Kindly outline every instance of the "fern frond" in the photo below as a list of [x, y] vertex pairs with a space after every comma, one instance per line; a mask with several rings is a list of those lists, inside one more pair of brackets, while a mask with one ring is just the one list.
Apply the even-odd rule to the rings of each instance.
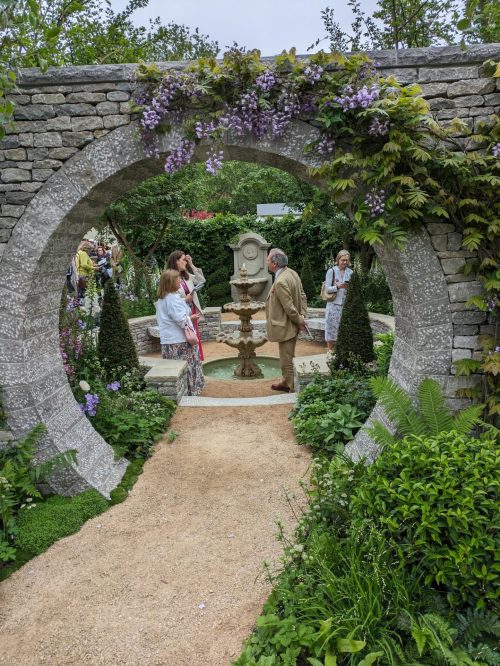
[[397, 440], [395, 436], [379, 421], [374, 421], [371, 427], [367, 428], [368, 433], [375, 443], [382, 448], [388, 447], [394, 444]]
[[370, 385], [375, 396], [379, 399], [385, 410], [388, 417], [398, 431], [403, 437], [412, 434], [419, 436], [425, 434], [425, 429], [422, 420], [417, 413], [410, 398], [405, 391], [390, 378], [381, 376], [377, 376], [370, 379]]
[[471, 405], [454, 416], [452, 420], [452, 429], [462, 434], [469, 434], [474, 427], [480, 423], [484, 407], [484, 405]]
[[469, 650], [475, 660], [474, 662], [475, 666], [500, 666], [500, 654], [497, 649], [491, 647], [491, 646], [480, 643]]
[[452, 429], [453, 421], [448, 409], [445, 404], [445, 399], [443, 391], [438, 382], [432, 379], [424, 379], [420, 384], [418, 388], [418, 396], [420, 409], [426, 428], [426, 434], [433, 436], [443, 432], [448, 432]]
[[485, 633], [500, 639], [500, 618], [495, 614], [482, 610], [470, 609], [464, 614], [457, 615], [456, 622], [456, 628], [465, 641], [474, 641]]

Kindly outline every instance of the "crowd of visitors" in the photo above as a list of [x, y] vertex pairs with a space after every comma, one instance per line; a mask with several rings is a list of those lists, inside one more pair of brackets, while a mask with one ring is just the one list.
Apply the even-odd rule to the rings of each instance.
[[85, 239], [80, 242], [76, 255], [71, 262], [67, 272], [67, 288], [70, 295], [80, 300], [84, 299], [90, 275], [95, 275], [98, 288], [103, 289], [107, 280], [114, 276], [119, 282], [119, 276], [122, 270], [122, 251], [117, 243], [112, 245], [99, 244], [94, 240]]

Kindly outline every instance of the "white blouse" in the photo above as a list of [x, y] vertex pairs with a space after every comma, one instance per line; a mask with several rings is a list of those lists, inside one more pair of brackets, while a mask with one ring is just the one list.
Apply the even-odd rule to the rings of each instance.
[[176, 292], [169, 294], [156, 302], [156, 315], [159, 327], [161, 344], [176, 344], [186, 342], [183, 327], [186, 322], [193, 328], [192, 323], [190, 318], [191, 310], [190, 306]]

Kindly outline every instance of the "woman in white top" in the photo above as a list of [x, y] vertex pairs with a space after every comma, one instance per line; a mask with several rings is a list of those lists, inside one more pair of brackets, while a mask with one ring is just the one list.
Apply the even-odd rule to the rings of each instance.
[[156, 304], [156, 314], [159, 327], [162, 356], [166, 359], [183, 360], [187, 361], [187, 395], [200, 395], [204, 385], [204, 378], [198, 345], [192, 346], [186, 340], [183, 327], [188, 324], [194, 331], [194, 324], [200, 316], [191, 312], [191, 306], [182, 299], [178, 292], [180, 285], [180, 276], [177, 270], [168, 269], [161, 274], [157, 292], [158, 300]]
[[[202, 311], [196, 288], [200, 288], [206, 281], [202, 269], [195, 267], [191, 256], [186, 254], [180, 250], [175, 250], [169, 256], [166, 263], [166, 268], [179, 271], [181, 279], [179, 290], [179, 294], [191, 307], [192, 314], [199, 314], [202, 321], [203, 319]], [[200, 359], [203, 361], [204, 357], [197, 320], [195, 320], [195, 330], [198, 338]]]
[[337, 293], [335, 300], [326, 304], [325, 319], [325, 338], [328, 350], [332, 352], [336, 341], [348, 284], [352, 274], [352, 270], [350, 267], [350, 256], [349, 252], [345, 250], [341, 250], [336, 257], [336, 265], [332, 268], [328, 269], [325, 279], [325, 286], [327, 293]]

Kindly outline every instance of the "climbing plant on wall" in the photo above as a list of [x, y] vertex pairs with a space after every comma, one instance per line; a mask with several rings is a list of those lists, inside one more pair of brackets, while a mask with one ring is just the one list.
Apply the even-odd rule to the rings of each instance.
[[[319, 128], [319, 138], [303, 148], [313, 153], [319, 164], [309, 171], [325, 184], [334, 201], [354, 220], [359, 238], [371, 244], [386, 242], [403, 245], [409, 229], [429, 220], [450, 220], [462, 230], [464, 249], [475, 251], [477, 256], [466, 264], [465, 271], [474, 271], [485, 288], [486, 298], [473, 301], [477, 308], [499, 311], [500, 280], [500, 121], [495, 115], [474, 134], [459, 118], [446, 129], [430, 116], [429, 107], [418, 84], [402, 85], [392, 76], [383, 76], [365, 54], [318, 53], [307, 59], [297, 59], [294, 51], [284, 52], [272, 62], [263, 62], [258, 51], [246, 51], [233, 48], [219, 62], [212, 58], [203, 58], [184, 70], [169, 70], [163, 74], [153, 66], [142, 65], [136, 74], [142, 83], [136, 101], [140, 109], [143, 137], [150, 156], [160, 155], [159, 135], [181, 122], [182, 134], [177, 145], [166, 157], [165, 171], [172, 174], [189, 162], [198, 143], [203, 141], [207, 148], [206, 169], [216, 175], [224, 156], [222, 138], [228, 131], [241, 136], [250, 135], [259, 139], [281, 137], [295, 118]], [[491, 61], [483, 65], [482, 76], [500, 76], [500, 65]]]

